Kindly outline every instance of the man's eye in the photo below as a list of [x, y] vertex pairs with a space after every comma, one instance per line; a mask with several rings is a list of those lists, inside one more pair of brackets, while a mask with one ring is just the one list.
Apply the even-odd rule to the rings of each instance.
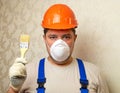
[[63, 39], [70, 39], [72, 37], [70, 36], [64, 36]]
[[50, 39], [56, 39], [58, 37], [54, 36], [49, 36]]

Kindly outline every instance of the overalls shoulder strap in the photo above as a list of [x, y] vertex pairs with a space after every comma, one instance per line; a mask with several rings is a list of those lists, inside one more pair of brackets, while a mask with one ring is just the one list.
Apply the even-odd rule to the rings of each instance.
[[[45, 90], [44, 85], [46, 82], [46, 80], [44, 72], [45, 72], [44, 69], [45, 65], [44, 67], [45, 62], [45, 58], [44, 58], [40, 60], [38, 70], [38, 77], [37, 82], [38, 84], [37, 93], [45, 93]], [[89, 92], [87, 88], [88, 84], [88, 80], [87, 79], [85, 70], [84, 65], [82, 61], [83, 60], [77, 59], [78, 63], [80, 78], [80, 83], [82, 87], [80, 89], [80, 93], [88, 93]]]
[[37, 82], [38, 84], [37, 93], [45, 93], [45, 90], [44, 85], [46, 82], [46, 80], [44, 72], [45, 72], [44, 69], [45, 65], [44, 67], [45, 62], [45, 58], [44, 58], [40, 60], [38, 70], [38, 77]]
[[79, 69], [80, 81], [81, 86], [80, 90], [81, 92], [79, 93], [88, 93], [89, 91], [87, 88], [88, 84], [88, 80], [87, 79], [84, 65], [81, 59], [77, 59]]

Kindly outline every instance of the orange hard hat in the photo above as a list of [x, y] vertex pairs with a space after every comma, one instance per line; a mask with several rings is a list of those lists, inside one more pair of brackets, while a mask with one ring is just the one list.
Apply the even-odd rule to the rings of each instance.
[[77, 27], [77, 22], [75, 16], [73, 12], [67, 5], [63, 4], [56, 4], [54, 5], [53, 5], [47, 10], [45, 14], [42, 22], [42, 26], [43, 28], [54, 29], [69, 29]]

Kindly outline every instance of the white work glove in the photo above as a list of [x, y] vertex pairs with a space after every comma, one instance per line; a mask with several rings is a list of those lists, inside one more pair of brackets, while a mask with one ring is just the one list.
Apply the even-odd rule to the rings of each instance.
[[27, 64], [27, 61], [23, 58], [16, 58], [15, 62], [14, 63], [10, 68], [9, 71], [10, 85], [15, 91], [19, 91], [23, 84], [25, 80], [27, 75], [26, 70], [25, 64]]

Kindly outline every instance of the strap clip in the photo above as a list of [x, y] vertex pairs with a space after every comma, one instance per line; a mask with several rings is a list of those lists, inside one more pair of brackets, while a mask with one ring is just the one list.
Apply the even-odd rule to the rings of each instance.
[[86, 80], [80, 79], [81, 87], [83, 89], [87, 89], [88, 84], [89, 84], [88, 80]]
[[38, 88], [44, 88], [44, 84], [46, 83], [46, 78], [44, 79], [39, 79], [37, 80], [38, 86]]

